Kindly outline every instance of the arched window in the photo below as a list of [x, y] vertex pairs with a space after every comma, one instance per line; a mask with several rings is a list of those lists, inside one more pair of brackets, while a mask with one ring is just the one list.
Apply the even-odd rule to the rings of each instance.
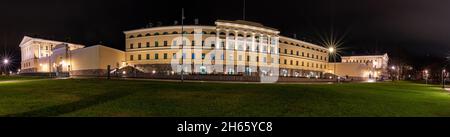
[[170, 33], [167, 32], [163, 32], [163, 35], [168, 35]]
[[238, 34], [239, 37], [243, 37], [243, 35], [242, 34]]
[[152, 36], [150, 35], [152, 34], [148, 33], [144, 36]]
[[129, 38], [134, 38], [134, 35], [130, 35]]
[[160, 34], [157, 32], [153, 34], [155, 35], [155, 36]]
[[178, 34], [178, 32], [177, 31], [173, 31], [172, 34]]
[[215, 32], [210, 32], [210, 34], [215, 35], [217, 33]]
[[196, 32], [192, 31], [191, 34], [194, 34]]
[[220, 32], [220, 35], [226, 35], [226, 33], [222, 32]]
[[142, 37], [142, 35], [140, 34], [138, 34], [137, 37]]
[[183, 34], [188, 34], [187, 31], [183, 31]]
[[202, 30], [202, 34], [207, 34], [207, 32], [203, 31]]
[[229, 36], [235, 36], [235, 34], [233, 33], [229, 33]]

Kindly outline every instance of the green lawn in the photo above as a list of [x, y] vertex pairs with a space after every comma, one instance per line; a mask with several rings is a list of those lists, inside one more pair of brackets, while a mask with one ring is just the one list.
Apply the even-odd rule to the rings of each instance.
[[142, 81], [84, 79], [49, 80], [45, 79], [27, 79], [21, 82], [4, 82], [8, 79], [23, 79], [22, 78], [0, 78], [0, 116], [450, 116], [450, 94], [444, 91], [437, 86], [431, 86], [406, 82], [388, 83], [376, 83], [340, 84], [336, 85], [326, 84], [230, 84], [208, 83], [186, 83]]

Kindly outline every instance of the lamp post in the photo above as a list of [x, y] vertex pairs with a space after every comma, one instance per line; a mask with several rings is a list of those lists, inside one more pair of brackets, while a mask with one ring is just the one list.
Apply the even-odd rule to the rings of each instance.
[[428, 70], [424, 70], [425, 75], [425, 79], [427, 85], [428, 83]]
[[8, 59], [4, 59], [3, 61], [4, 67], [3, 65], [4, 69], [5, 75], [8, 75], [7, 70], [7, 65], [9, 64], [9, 60]]
[[[334, 63], [333, 61], [334, 66], [333, 73], [335, 80], [337, 78], [336, 75], [337, 77], [336, 72], [336, 60], [335, 53], [336, 55], [335, 48], [333, 47], [329, 47], [328, 49], [329, 53], [333, 56], [333, 59]], [[339, 82], [339, 79], [336, 80]]]
[[[390, 74], [394, 75], [395, 73], [395, 71], [396, 67], [394, 66], [391, 67], [392, 73]], [[394, 76], [390, 76], [392, 77], [392, 81], [394, 81], [395, 80]]]
[[442, 88], [445, 89], [445, 74], [446, 70], [444, 68], [442, 71]]

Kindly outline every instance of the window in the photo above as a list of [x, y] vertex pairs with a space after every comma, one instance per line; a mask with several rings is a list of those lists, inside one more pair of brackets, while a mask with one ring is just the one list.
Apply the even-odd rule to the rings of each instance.
[[159, 46], [159, 42], [157, 41], [155, 41], [155, 47], [158, 47]]
[[296, 61], [296, 66], [300, 65], [299, 64], [299, 61]]
[[130, 60], [133, 61], [134, 60], [134, 56], [132, 55], [130, 55]]
[[202, 60], [204, 60], [206, 55], [204, 54], [206, 53], [202, 53], [202, 58], [201, 56]]
[[304, 52], [302, 52], [302, 56], [304, 56]]
[[130, 44], [130, 49], [133, 49], [134, 47], [134, 45], [132, 44]]
[[250, 56], [247, 56], [247, 62], [251, 61], [250, 60]]
[[211, 43], [211, 47], [215, 47], [215, 41], [212, 41]]
[[204, 46], [205, 41], [202, 41], [202, 46]]
[[307, 53], [307, 57], [309, 57], [309, 53]]
[[304, 62], [303, 63], [302, 61], [301, 66], [304, 66]]
[[146, 42], [146, 47], [150, 47], [150, 42]]
[[146, 54], [146, 60], [149, 60], [150, 58], [150, 54]]
[[153, 59], [158, 60], [159, 58], [159, 56], [157, 52], [155, 55], [155, 58]]
[[296, 51], [296, 55], [299, 56], [299, 51]]
[[141, 60], [141, 54], [138, 54], [138, 60]]
[[285, 48], [284, 53], [287, 54], [287, 49], [286, 50]]
[[168, 45], [167, 41], [165, 41], [163, 42], [164, 46], [168, 46]]
[[195, 59], [195, 53], [192, 53], [191, 56], [192, 59]]
[[163, 55], [164, 59], [167, 59], [168, 57], [167, 53], [164, 53]]
[[289, 51], [291, 52], [291, 55], [293, 55], [293, 50]]
[[215, 54], [211, 54], [211, 60], [215, 60]]
[[138, 48], [141, 48], [141, 43], [138, 43]]
[[287, 60], [285, 58], [284, 60], [284, 64], [287, 64]]
[[256, 56], [256, 62], [259, 62], [259, 56]]
[[176, 52], [175, 54], [174, 52], [172, 58], [174, 59], [178, 58], [176, 56]]
[[195, 41], [192, 41], [191, 43], [192, 45], [190, 46], [195, 46]]
[[290, 65], [293, 65], [293, 60], [290, 60]]

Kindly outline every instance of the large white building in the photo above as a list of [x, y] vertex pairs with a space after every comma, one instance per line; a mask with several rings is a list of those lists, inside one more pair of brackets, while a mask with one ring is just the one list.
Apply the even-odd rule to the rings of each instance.
[[372, 55], [350, 56], [343, 56], [341, 57], [342, 61], [338, 63], [330, 63], [330, 67], [329, 67], [328, 71], [337, 75], [337, 76], [344, 77], [360, 78], [367, 79], [376, 79], [387, 78], [388, 74], [387, 69], [388, 71], [388, 66], [389, 58], [387, 52], [386, 54], [378, 55]]
[[51, 72], [66, 73], [72, 75], [103, 75], [106, 73], [107, 66], [118, 67], [124, 63], [124, 52], [119, 50], [110, 48], [105, 46], [98, 45], [87, 47], [83, 45], [37, 38], [25, 36], [20, 44], [21, 52], [21, 73], [44, 73]]
[[74, 75], [92, 75], [103, 76], [108, 74], [107, 67], [116, 72], [123, 74], [136, 73], [164, 76], [171, 76], [178, 75], [182, 72], [187, 75], [206, 75], [204, 74], [239, 76], [271, 76], [307, 78], [326, 78], [324, 73], [334, 73], [339, 76], [364, 77], [378, 77], [384, 74], [388, 59], [387, 54], [380, 56], [346, 56], [342, 57], [343, 62], [333, 64], [328, 62], [329, 56], [327, 48], [314, 44], [280, 35], [278, 30], [258, 23], [240, 20], [234, 21], [219, 20], [215, 22], [215, 26], [187, 25], [183, 27], [178, 25], [147, 28], [125, 31], [125, 51], [115, 49], [99, 45], [87, 47], [83, 45], [37, 38], [25, 36], [20, 44], [22, 56], [21, 65], [21, 73], [42, 73], [53, 72]]

